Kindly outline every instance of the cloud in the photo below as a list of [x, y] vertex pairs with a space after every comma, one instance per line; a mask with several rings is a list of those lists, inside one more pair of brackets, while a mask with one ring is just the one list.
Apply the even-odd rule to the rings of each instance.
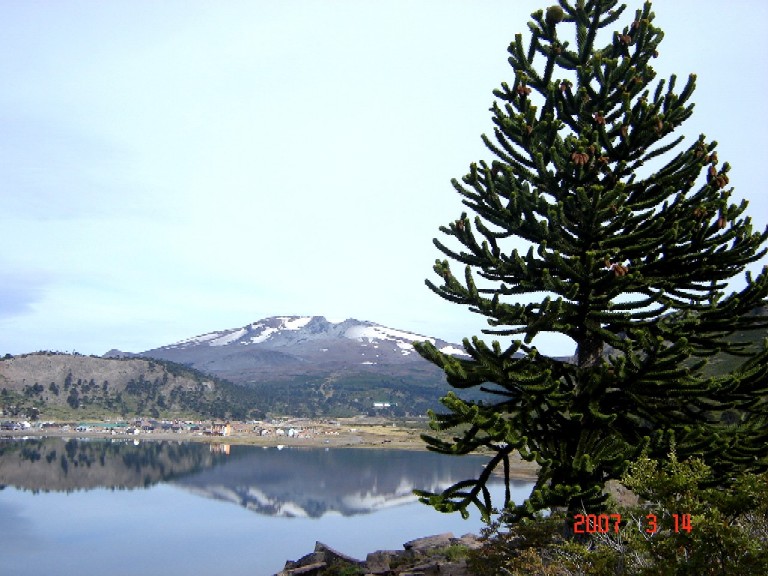
[[32, 312], [35, 304], [41, 301], [44, 296], [45, 289], [49, 282], [45, 275], [38, 272], [23, 271], [15, 272], [3, 271], [0, 275], [0, 319], [4, 319], [24, 315]]

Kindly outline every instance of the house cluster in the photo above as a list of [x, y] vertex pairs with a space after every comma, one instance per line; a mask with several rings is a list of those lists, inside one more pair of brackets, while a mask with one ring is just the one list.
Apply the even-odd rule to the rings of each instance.
[[149, 419], [137, 419], [129, 422], [38, 422], [32, 424], [28, 422], [2, 422], [2, 430], [9, 430], [54, 431], [66, 432], [70, 431], [104, 433], [126, 435], [135, 435], [156, 433], [194, 433], [223, 436], [232, 434], [232, 425], [228, 422], [219, 423], [215, 422], [173, 421]]
[[308, 430], [291, 427], [286, 428], [282, 427], [259, 427], [254, 429], [254, 432], [258, 435], [264, 437], [274, 436], [275, 437], [299, 438], [306, 437], [311, 437], [312, 435]]
[[111, 431], [115, 433], [132, 434], [136, 435], [158, 433], [190, 433], [202, 435], [221, 436], [230, 436], [232, 432], [232, 424], [228, 422], [212, 422], [169, 420], [137, 419], [130, 423], [119, 423], [115, 424], [105, 423], [95, 424], [92, 429], [100, 431]]
[[342, 428], [340, 422], [328, 421], [316, 421], [301, 419], [239, 422], [235, 421], [212, 421], [166, 420], [139, 418], [133, 420], [114, 422], [36, 422], [2, 422], [2, 429], [15, 431], [28, 430], [33, 433], [50, 432], [107, 434], [117, 436], [185, 434], [225, 437], [242, 437], [255, 436], [278, 439], [309, 439], [318, 437], [339, 435]]
[[0, 425], [0, 430], [17, 431], [27, 430], [31, 429], [32, 425], [27, 421], [3, 421]]

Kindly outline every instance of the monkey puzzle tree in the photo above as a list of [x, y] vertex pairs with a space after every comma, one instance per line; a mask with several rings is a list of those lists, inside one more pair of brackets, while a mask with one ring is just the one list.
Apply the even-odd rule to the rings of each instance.
[[[438, 260], [433, 268], [443, 283], [426, 282], [438, 295], [487, 317], [486, 333], [511, 337], [508, 345], [464, 339], [468, 360], [445, 355], [428, 343], [416, 344], [420, 355], [444, 369], [449, 384], [456, 389], [482, 388], [485, 401], [468, 401], [451, 392], [441, 399], [448, 413], [430, 414], [433, 430], [456, 430], [452, 441], [425, 436], [430, 450], [461, 455], [485, 446], [494, 454], [478, 478], [462, 481], [440, 494], [421, 493], [422, 500], [444, 511], [466, 511], [474, 503], [486, 516], [492, 506], [486, 484], [493, 470], [502, 465], [509, 485], [509, 456], [515, 451], [541, 466], [531, 498], [514, 508], [506, 497], [512, 519], [548, 507], [600, 510], [606, 480], [618, 479], [643, 448], [663, 459], [673, 442], [679, 459], [698, 454], [714, 469], [716, 482], [725, 484], [738, 473], [767, 468], [768, 353], [749, 349], [737, 334], [768, 327], [764, 307], [768, 290], [768, 272], [765, 268], [739, 291], [730, 290], [727, 283], [764, 255], [768, 231], [754, 233], [744, 203], [730, 204], [729, 165], [718, 161], [715, 144], [702, 137], [685, 148], [673, 134], [692, 113], [695, 75], [676, 93], [674, 77], [656, 82], [651, 64], [663, 35], [647, 2], [623, 28], [616, 25], [626, 10], [614, 0], [560, 0], [559, 5], [533, 14], [527, 51], [519, 34], [508, 48], [515, 81], [494, 92], [493, 118], [495, 139], [482, 138], [496, 160], [471, 164], [469, 174], [452, 184], [475, 217], [466, 214], [440, 230], [464, 247], [456, 250], [436, 239], [436, 247], [451, 260], [466, 265], [462, 279], [454, 275], [448, 260]], [[546, 357], [532, 343], [538, 333], [565, 334], [576, 343], [575, 362]], [[739, 358], [735, 371], [713, 376], [706, 363], [715, 354]], [[575, 35], [575, 46], [564, 38], [566, 29]]]

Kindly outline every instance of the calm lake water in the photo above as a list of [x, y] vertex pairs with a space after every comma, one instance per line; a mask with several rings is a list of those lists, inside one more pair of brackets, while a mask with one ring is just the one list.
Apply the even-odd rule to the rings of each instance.
[[[410, 539], [450, 531], [457, 535], [479, 531], [482, 525], [475, 510], [466, 522], [457, 514], [443, 515], [416, 501], [412, 489], [436, 490], [477, 474], [485, 459], [478, 457], [448, 457], [430, 453], [352, 449], [265, 448], [233, 445], [225, 451], [197, 443], [88, 441], [52, 439], [0, 440], [0, 574], [83, 576], [107, 574], [111, 576], [229, 575], [267, 576], [281, 570], [285, 562], [311, 552], [317, 539], [358, 559], [377, 549], [399, 549]], [[513, 487], [513, 499], [519, 502], [530, 493], [532, 483], [518, 481]], [[501, 501], [503, 486], [497, 483], [491, 491]]]

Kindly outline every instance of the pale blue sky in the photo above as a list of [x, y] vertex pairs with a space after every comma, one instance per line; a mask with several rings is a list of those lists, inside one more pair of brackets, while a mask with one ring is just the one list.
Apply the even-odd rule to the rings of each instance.
[[[452, 341], [480, 333], [486, 321], [432, 294], [423, 283], [439, 253], [431, 244], [439, 226], [457, 218], [463, 208], [449, 181], [464, 174], [470, 162], [491, 158], [479, 136], [491, 132], [492, 89], [513, 78], [505, 50], [517, 31], [526, 34], [531, 12], [553, 3], [545, 0], [303, 1], [0, 1], [0, 243], [0, 355], [45, 349], [100, 354], [113, 347], [137, 352], [209, 331], [240, 326], [266, 316], [294, 314], [363, 319]], [[655, 67], [661, 76], [699, 74], [695, 115], [681, 129], [692, 139], [702, 132], [720, 143], [719, 158], [732, 164], [731, 180], [737, 199], [747, 198], [757, 228], [768, 221], [766, 129], [768, 3], [761, 0], [718, 1], [714, 0], [657, 0], [657, 23], [667, 34]], [[537, 342], [546, 353], [572, 353], [568, 342], [545, 338]]]

